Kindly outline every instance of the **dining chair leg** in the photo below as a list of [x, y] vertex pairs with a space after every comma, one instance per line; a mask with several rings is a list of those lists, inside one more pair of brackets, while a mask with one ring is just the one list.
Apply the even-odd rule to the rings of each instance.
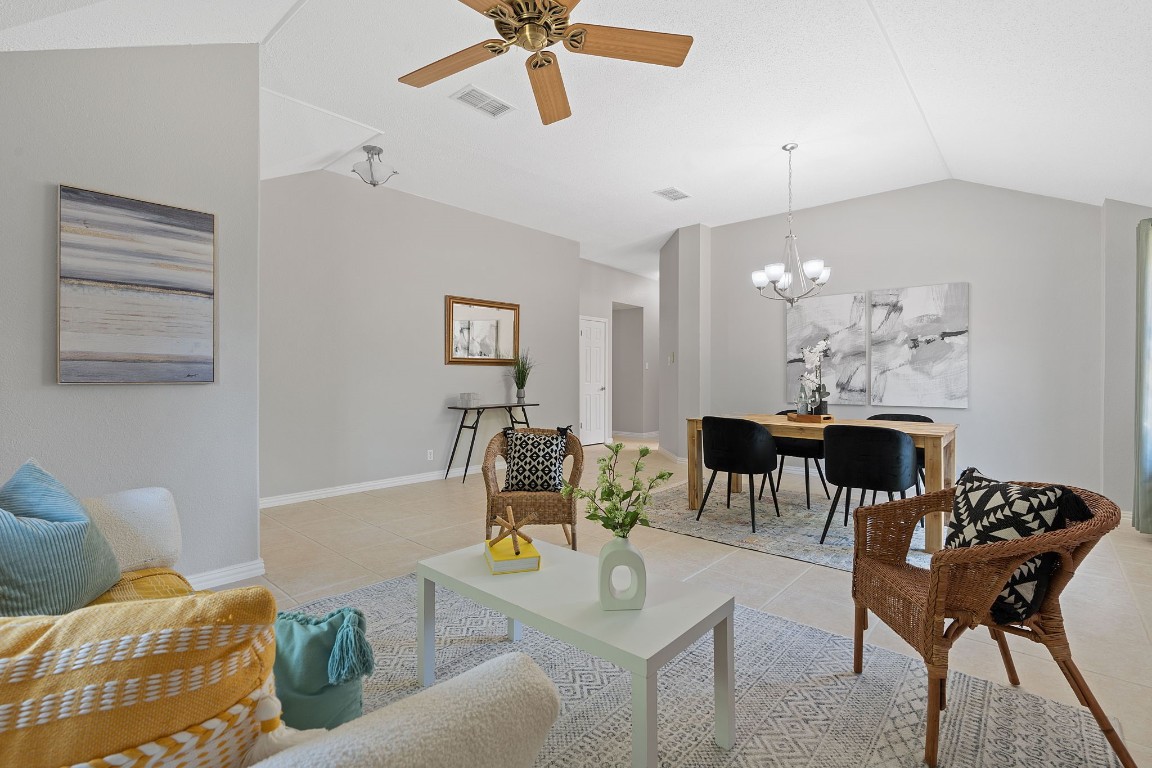
[[806, 498], [806, 505], [809, 510], [811, 509], [810, 478], [809, 471], [809, 460], [806, 456], [804, 459], [805, 484]]
[[915, 486], [917, 495], [921, 495], [923, 492], [920, 478], [917, 475], [915, 482]]
[[894, 500], [894, 496], [893, 492], [889, 491], [888, 490], [887, 494], [889, 502], [895, 501]]
[[727, 476], [728, 477], [727, 484], [727, 494], [726, 507], [730, 509], [731, 507], [732, 481], [732, 473], [729, 472]]
[[[849, 510], [852, 490], [850, 487], [844, 497], [844, 525], [847, 526], [849, 518]], [[863, 489], [861, 495], [861, 503], [863, 500]]]
[[906, 497], [906, 492], [903, 490], [901, 490], [900, 493], [900, 497], [903, 501]]
[[761, 501], [763, 498], [763, 492], [765, 485], [770, 473], [765, 473], [761, 480], [760, 489], [758, 497]]
[[860, 602], [856, 600], [855, 607], [855, 619], [854, 634], [853, 657], [853, 670], [856, 675], [862, 673], [862, 665], [864, 638], [864, 633], [867, 627], [867, 608]]
[[1002, 630], [989, 626], [989, 633], [997, 644], [1005, 667], [1008, 679], [1011, 685], [1016, 686], [1020, 686], [1020, 681], [1011, 654], [1005, 634]]
[[713, 470], [706, 488], [698, 513], [696, 520], [699, 521], [708, 499], [710, 493], [712, 489], [714, 481], [718, 471]]
[[782, 478], [782, 476], [784, 461], [784, 457], [781, 457], [779, 466], [777, 470], [776, 485], [779, 489]]
[[775, 508], [776, 516], [780, 518], [780, 511], [778, 503], [777, 494], [777, 486], [771, 482], [771, 477], [769, 472], [768, 478], [769, 477], [772, 500]]
[[876, 504], [877, 495], [877, 491], [873, 489], [872, 493], [871, 502], [872, 506]]
[[[820, 543], [823, 544], [830, 527], [831, 521], [837, 510], [837, 507], [844, 488], [839, 486], [831, 504], [826, 522], [820, 539]], [[849, 488], [849, 494], [852, 492]]]
[[928, 710], [926, 719], [925, 762], [930, 768], [936, 768], [939, 737], [939, 727], [942, 693], [942, 684], [947, 672], [946, 666], [942, 672], [932, 666], [928, 668]]
[[755, 503], [756, 499], [755, 494], [755, 488], [754, 475], [749, 473], [749, 494], [750, 500], [751, 522], [752, 532], [756, 533], [755, 508]]
[[860, 498], [857, 506], [864, 506], [865, 497], [866, 493], [866, 489], [862, 488], [861, 487]]
[[1136, 768], [1136, 764], [1119, 735], [1114, 729], [1111, 722], [1091, 691], [1080, 672], [1072, 660], [1069, 658], [1062, 662], [1057, 662], [1071, 685], [1078, 698], [1091, 712], [1109, 743], [1112, 747], [1124, 768]]
[[831, 497], [824, 475], [819, 459], [812, 459], [815, 465], [821, 482], [827, 497], [830, 499]]

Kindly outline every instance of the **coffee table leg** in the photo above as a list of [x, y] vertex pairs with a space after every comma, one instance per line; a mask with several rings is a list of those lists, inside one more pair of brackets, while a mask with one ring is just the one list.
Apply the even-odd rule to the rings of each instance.
[[734, 672], [734, 637], [732, 616], [728, 615], [713, 628], [714, 654], [715, 722], [715, 740], [717, 745], [725, 749], [731, 749], [734, 744], [734, 693], [735, 689]]
[[522, 638], [522, 623], [508, 616], [507, 621], [507, 631], [508, 639], [513, 642], [519, 642]]
[[417, 672], [420, 683], [427, 688], [435, 683], [435, 582], [418, 575], [417, 616]]
[[655, 768], [659, 763], [657, 743], [657, 676], [646, 677], [634, 672], [632, 676], [632, 737], [633, 753], [632, 764], [633, 768]]

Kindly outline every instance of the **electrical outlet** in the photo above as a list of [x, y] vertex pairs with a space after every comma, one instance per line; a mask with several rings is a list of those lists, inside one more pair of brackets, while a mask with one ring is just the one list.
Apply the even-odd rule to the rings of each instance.
[[427, 452], [427, 460], [429, 461], [433, 461], [434, 459], [434, 452], [431, 448]]

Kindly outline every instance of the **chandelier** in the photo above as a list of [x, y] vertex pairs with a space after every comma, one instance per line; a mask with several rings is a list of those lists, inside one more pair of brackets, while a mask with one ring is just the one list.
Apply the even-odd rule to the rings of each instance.
[[788, 233], [786, 237], [782, 262], [772, 263], [752, 273], [752, 284], [763, 298], [786, 301], [792, 307], [798, 300], [817, 294], [829, 280], [831, 270], [820, 258], [800, 262], [795, 235], [792, 231], [792, 153], [797, 147], [797, 143], [788, 143], [781, 148], [788, 153]]
[[362, 147], [368, 158], [353, 165], [352, 171], [356, 174], [366, 183], [374, 187], [384, 184], [393, 176], [399, 173], [383, 165], [382, 158], [382, 148], [372, 145], [366, 145]]

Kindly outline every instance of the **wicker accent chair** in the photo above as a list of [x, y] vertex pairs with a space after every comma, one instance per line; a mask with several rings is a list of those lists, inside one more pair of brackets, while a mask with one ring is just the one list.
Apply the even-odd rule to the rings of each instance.
[[[504, 492], [497, 478], [495, 462], [498, 455], [506, 458], [507, 441], [502, 431], [495, 434], [488, 445], [484, 455], [482, 466], [487, 498], [486, 527], [486, 540], [491, 538], [496, 516], [504, 516], [506, 507], [511, 506], [518, 520], [528, 514], [534, 515], [530, 525], [547, 524], [560, 524], [569, 545], [573, 550], [577, 549], [576, 516], [576, 499], [565, 498], [558, 492], [528, 492], [524, 491]], [[565, 458], [573, 456], [573, 462], [568, 478], [570, 485], [579, 485], [583, 470], [584, 457], [581, 443], [578, 437], [569, 430], [565, 445]], [[545, 435], [556, 433], [554, 429], [527, 428], [519, 431]]]
[[[1095, 493], [1071, 487], [1082, 498], [1094, 516], [1090, 520], [1069, 523], [1065, 529], [1008, 541], [937, 551], [928, 570], [907, 564], [906, 558], [916, 522], [932, 511], [951, 513], [954, 489], [946, 489], [911, 498], [856, 510], [853, 591], [856, 608], [853, 668], [858, 675], [862, 670], [864, 633], [870, 610], [922, 655], [928, 670], [928, 708], [926, 728], [925, 761], [930, 767], [937, 764], [940, 710], [946, 708], [946, 686], [949, 650], [964, 631], [985, 625], [998, 645], [1011, 685], [1020, 685], [1004, 633], [1021, 636], [1045, 646], [1062, 671], [1083, 706], [1088, 707], [1125, 768], [1136, 768], [1133, 760], [1073, 661], [1059, 603], [1060, 595], [1095, 544], [1119, 523], [1120, 511], [1113, 502]], [[997, 625], [989, 614], [993, 603], [1016, 568], [1031, 557], [1047, 552], [1058, 553], [1060, 561], [1040, 609], [1023, 623]]]

